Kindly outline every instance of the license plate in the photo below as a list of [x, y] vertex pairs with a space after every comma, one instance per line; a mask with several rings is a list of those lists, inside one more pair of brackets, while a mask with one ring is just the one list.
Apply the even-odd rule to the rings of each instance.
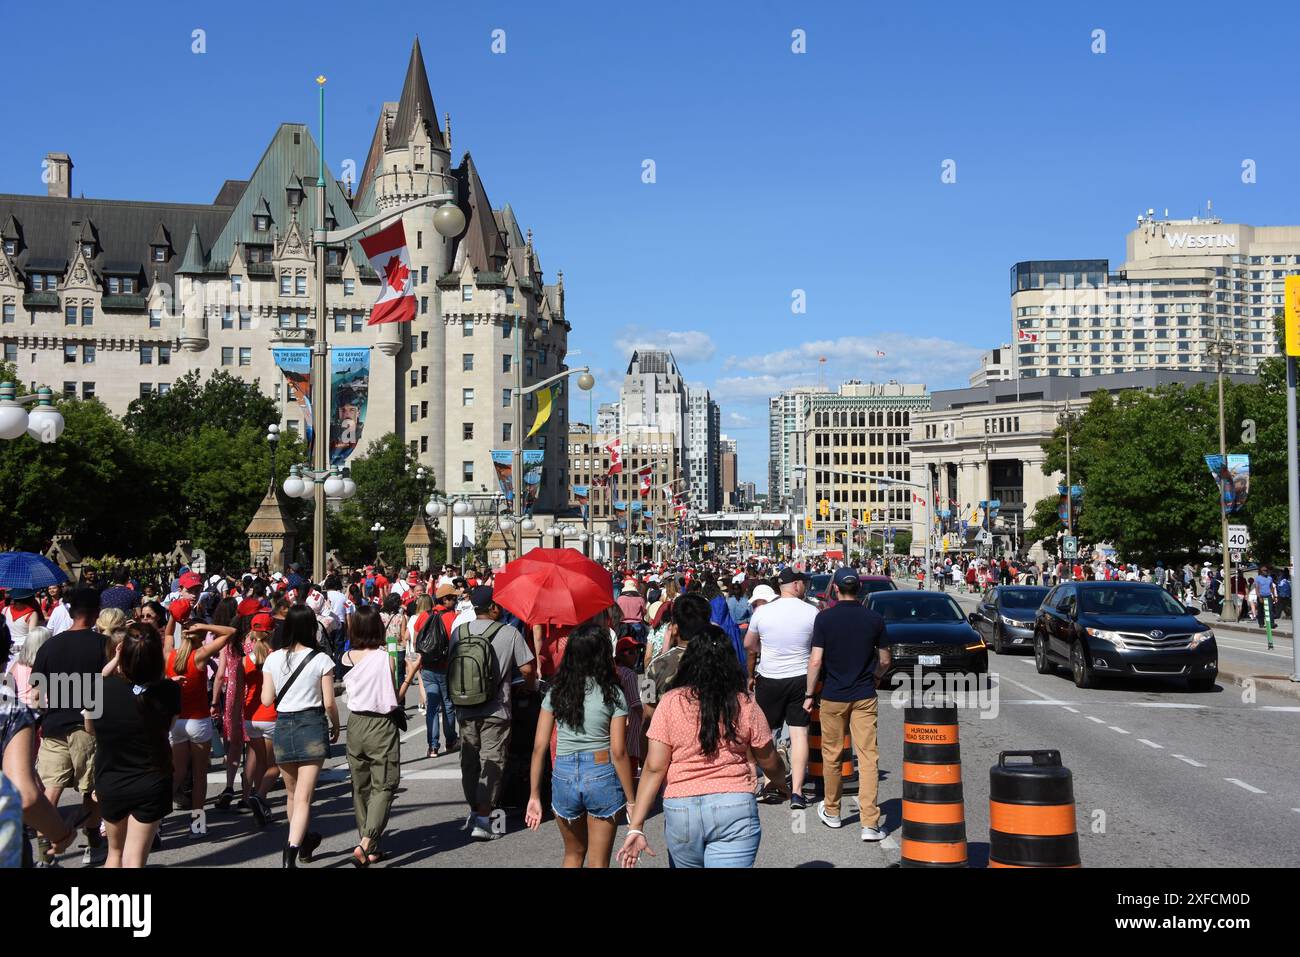
[[919, 664], [923, 666], [939, 666], [941, 663], [941, 655], [919, 655]]

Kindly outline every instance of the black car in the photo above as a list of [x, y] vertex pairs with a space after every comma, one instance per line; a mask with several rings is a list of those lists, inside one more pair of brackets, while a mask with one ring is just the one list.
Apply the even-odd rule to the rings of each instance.
[[867, 596], [866, 605], [884, 618], [886, 623], [886, 644], [893, 658], [889, 674], [899, 671], [911, 672], [918, 665], [922, 672], [965, 673], [986, 673], [988, 668], [987, 649], [984, 642], [970, 624], [956, 601], [944, 593], [918, 590], [877, 591]]
[[1034, 626], [1038, 608], [1052, 589], [1044, 586], [998, 585], [986, 590], [976, 610], [970, 617], [971, 623], [997, 655], [1015, 649], [1030, 649], [1033, 644]]
[[1192, 691], [1212, 690], [1217, 676], [1217, 644], [1212, 630], [1196, 618], [1196, 610], [1182, 605], [1156, 584], [1132, 582], [1080, 581], [1058, 584], [1041, 604], [1034, 625], [1034, 650], [1037, 669], [1040, 674], [1054, 673], [1058, 664], [1069, 667], [1075, 684], [1081, 688], [1093, 687], [1101, 676], [1183, 678]]

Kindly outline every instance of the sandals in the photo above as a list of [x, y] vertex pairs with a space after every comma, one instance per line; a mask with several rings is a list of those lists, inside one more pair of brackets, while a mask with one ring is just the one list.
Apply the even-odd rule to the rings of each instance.
[[353, 865], [358, 868], [365, 868], [369, 866], [371, 862], [369, 858], [361, 846], [357, 845], [351, 855], [350, 860]]

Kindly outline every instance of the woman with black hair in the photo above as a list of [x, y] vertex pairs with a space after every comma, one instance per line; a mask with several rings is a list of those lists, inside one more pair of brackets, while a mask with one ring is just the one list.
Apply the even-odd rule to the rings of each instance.
[[618, 857], [623, 867], [635, 867], [642, 850], [649, 852], [643, 826], [661, 786], [666, 783], [663, 802], [666, 839], [673, 863], [679, 867], [752, 867], [762, 835], [754, 793], [756, 781], [747, 755], [751, 749], [773, 786], [787, 799], [784, 768], [773, 747], [771, 730], [760, 709], [746, 692], [746, 677], [735, 656], [730, 639], [715, 625], [710, 625], [688, 642], [672, 684], [655, 710], [648, 736], [650, 748], [640, 782], [638, 800], [629, 815], [629, 831]]
[[531, 795], [525, 812], [526, 825], [537, 831], [543, 818], [540, 791], [545, 759], [550, 749], [553, 728], [558, 728], [556, 755], [552, 771], [552, 809], [565, 844], [563, 867], [608, 867], [617, 826], [615, 817], [626, 805], [630, 811], [634, 794], [631, 767], [626, 748], [627, 702], [616, 673], [607, 628], [589, 623], [571, 632], [560, 666], [542, 703], [534, 743], [531, 771]]
[[313, 793], [330, 744], [338, 740], [340, 727], [333, 682], [334, 662], [322, 651], [318, 637], [319, 625], [314, 611], [300, 603], [288, 611], [284, 626], [285, 647], [269, 654], [263, 663], [262, 704], [277, 711], [273, 750], [287, 788], [288, 801], [289, 837], [282, 854], [282, 867], [295, 868], [299, 859], [310, 864], [322, 835], [308, 830]]
[[154, 625], [137, 622], [127, 626], [120, 648], [118, 672], [103, 681], [100, 717], [85, 716], [85, 730], [96, 738], [94, 785], [109, 844], [105, 867], [144, 867], [158, 829], [172, 805], [173, 753], [167, 734], [174, 718], [182, 712], [182, 687], [178, 682], [164, 679], [163, 640]]

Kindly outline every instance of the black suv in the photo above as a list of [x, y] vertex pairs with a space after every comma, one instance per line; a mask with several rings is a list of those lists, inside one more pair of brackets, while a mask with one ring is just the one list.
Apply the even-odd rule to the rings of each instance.
[[1128, 582], [1081, 581], [1060, 583], [1045, 598], [1036, 615], [1034, 626], [1034, 655], [1039, 674], [1055, 673], [1057, 664], [1068, 666], [1077, 687], [1092, 688], [1102, 676], [1183, 678], [1192, 691], [1207, 691], [1213, 688], [1217, 674], [1217, 647], [1213, 630], [1196, 618], [1195, 610], [1182, 605], [1155, 584]]

